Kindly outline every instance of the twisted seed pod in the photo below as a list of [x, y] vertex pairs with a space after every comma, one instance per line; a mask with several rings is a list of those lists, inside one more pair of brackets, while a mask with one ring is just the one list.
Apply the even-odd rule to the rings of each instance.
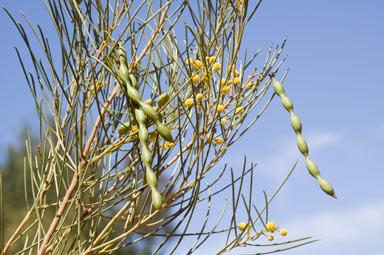
[[140, 94], [136, 88], [137, 86], [137, 80], [133, 74], [129, 74], [129, 71], [127, 65], [127, 60], [126, 53], [122, 45], [120, 43], [119, 48], [119, 56], [120, 66], [118, 74], [121, 80], [126, 84], [126, 88], [122, 88], [126, 94], [135, 104], [140, 106], [144, 113], [157, 125], [159, 133], [164, 139], [170, 142], [173, 142], [173, 137], [172, 139], [171, 131], [159, 121], [158, 116], [156, 110], [152, 106], [147, 104], [142, 101]]
[[163, 107], [169, 100], [169, 95], [167, 93], [163, 93], [165, 94], [160, 95], [158, 99], [158, 105], [159, 109]]
[[130, 83], [129, 72], [128, 68], [127, 59], [126, 53], [122, 45], [120, 43], [118, 51], [119, 53], [119, 63], [120, 61], [119, 72], [120, 78], [122, 79], [125, 84]]
[[152, 99], [150, 99], [152, 98], [148, 99], [145, 101], [144, 102], [144, 103], [149, 105], [152, 106], [153, 106], [154, 103]]
[[293, 106], [292, 102], [285, 94], [284, 88], [280, 82], [273, 78], [273, 87], [275, 92], [281, 99], [282, 103], [285, 108], [290, 114], [291, 120], [291, 124], [297, 136], [297, 144], [300, 151], [306, 159], [306, 165], [309, 172], [313, 177], [317, 179], [320, 186], [323, 191], [327, 194], [331, 196], [336, 197], [333, 188], [330, 183], [323, 178], [321, 176], [317, 166], [309, 157], [309, 152], [307, 144], [304, 138], [301, 133], [302, 131], [302, 124], [299, 118], [293, 111]]
[[154, 207], [158, 210], [162, 207], [162, 199], [161, 195], [157, 189], [157, 176], [153, 171], [151, 167], [152, 163], [152, 156], [150, 151], [148, 147], [148, 141], [149, 137], [148, 134], [148, 130], [145, 124], [146, 120], [146, 116], [144, 112], [139, 109], [135, 109], [135, 116], [139, 126], [139, 138], [142, 148], [141, 158], [143, 162], [146, 167], [146, 179], [149, 186], [151, 190], [152, 203]]
[[138, 87], [138, 82], [135, 75], [134, 74], [130, 74], [129, 77], [131, 81], [132, 86], [136, 89], [138, 89], [139, 85]]

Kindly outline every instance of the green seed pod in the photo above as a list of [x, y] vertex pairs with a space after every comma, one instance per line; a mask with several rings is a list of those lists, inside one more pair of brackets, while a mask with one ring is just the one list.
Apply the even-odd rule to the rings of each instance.
[[138, 83], [137, 79], [134, 74], [130, 73], [132, 74], [129, 74], [130, 82], [131, 80], [131, 85], [136, 89], [138, 89]]
[[292, 112], [291, 113], [291, 124], [293, 128], [296, 133], [300, 133], [302, 130], [302, 124], [300, 120], [297, 115]]
[[122, 79], [125, 84], [129, 84], [130, 83], [129, 76], [129, 72], [127, 66], [123, 65], [120, 65], [119, 70], [119, 74], [121, 79]]
[[162, 205], [162, 199], [161, 195], [157, 190], [153, 188], [152, 190], [151, 188], [152, 196], [152, 200], [153, 206], [156, 208], [154, 209], [160, 210]]
[[159, 134], [167, 141], [170, 142], [174, 142], [173, 138], [171, 134], [171, 131], [164, 125], [160, 122], [158, 122], [157, 125]]
[[148, 132], [149, 131], [145, 128], [139, 128], [139, 138], [142, 144], [147, 144], [148, 142], [149, 137]]
[[141, 158], [146, 166], [147, 168], [147, 172], [148, 170], [148, 168], [150, 168], [152, 164], [152, 157], [151, 153], [148, 148], [147, 146], [143, 146], [142, 151]]
[[152, 99], [149, 99], [143, 102], [148, 105], [153, 106], [153, 102], [154, 103]]
[[298, 147], [301, 153], [305, 156], [306, 160], [306, 165], [308, 170], [311, 175], [317, 179], [320, 185], [324, 192], [331, 196], [335, 197], [335, 195], [332, 186], [325, 180], [321, 176], [318, 168], [314, 162], [309, 158], [308, 153], [309, 153], [307, 144], [301, 133], [302, 131], [302, 124], [300, 120], [297, 115], [293, 111], [293, 105], [291, 101], [285, 94], [284, 88], [281, 83], [273, 78], [273, 87], [277, 95], [281, 97], [282, 103], [286, 110], [290, 113], [291, 117], [291, 124], [294, 130], [297, 135], [297, 141]]
[[304, 156], [307, 156], [308, 154], [308, 148], [307, 144], [305, 140], [301, 134], [302, 133], [298, 133], [297, 136], [297, 144], [300, 151]]
[[307, 156], [306, 159], [306, 165], [309, 172], [313, 177], [318, 178], [320, 175], [320, 173], [316, 164]]
[[141, 97], [138, 91], [134, 88], [128, 84], [127, 85], [127, 92], [129, 97], [134, 103], [139, 104], [143, 104], [141, 100]]
[[126, 52], [122, 44], [120, 43], [118, 48], [118, 52], [119, 56], [120, 65], [123, 65], [128, 66], [127, 61], [127, 57]]
[[161, 108], [169, 101], [169, 95], [165, 93], [161, 95], [160, 95], [158, 99], [158, 107]]
[[278, 94], [280, 96], [285, 94], [284, 88], [280, 82], [274, 79], [273, 80], [273, 87], [277, 95]]
[[119, 63], [120, 61], [119, 72], [120, 78], [122, 79], [124, 83], [128, 84], [130, 83], [129, 72], [127, 62], [127, 58], [126, 53], [122, 45], [120, 43], [118, 53], [119, 51]]
[[135, 116], [138, 123], [142, 125], [144, 124], [145, 125], [146, 120], [146, 116], [143, 111], [139, 109], [135, 109]]
[[289, 98], [284, 95], [281, 95], [281, 100], [283, 105], [286, 109], [286, 110], [290, 112], [291, 111], [293, 111], [293, 106], [292, 102]]
[[155, 173], [151, 170], [148, 167], [146, 170], [146, 179], [148, 184], [152, 189], [152, 187], [156, 187], [157, 183], [157, 177]]
[[140, 105], [142, 109], [145, 114], [146, 115], [154, 121], [155, 123], [158, 122], [158, 117], [156, 111], [149, 105], [143, 103], [143, 104]]
[[329, 183], [329, 182], [324, 179], [320, 176], [318, 177], [318, 181], [322, 190], [329, 195], [336, 198], [335, 193], [333, 188]]
[[129, 127], [130, 123], [128, 122], [123, 124], [118, 128], [118, 132], [119, 136], [123, 136], [127, 134], [129, 130]]

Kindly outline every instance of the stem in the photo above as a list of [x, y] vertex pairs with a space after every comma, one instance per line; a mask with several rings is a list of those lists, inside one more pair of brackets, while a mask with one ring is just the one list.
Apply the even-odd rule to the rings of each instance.
[[[73, 177], [70, 185], [67, 190], [63, 200], [46, 234], [45, 235], [38, 254], [42, 255], [46, 254], [46, 249], [52, 236], [56, 230], [58, 224], [62, 216], [73, 193], [78, 185], [80, 171], [86, 167], [88, 163], [86, 159], [89, 153], [92, 144], [97, 132], [102, 119], [116, 94], [117, 94], [119, 90], [119, 86], [116, 86], [112, 93], [106, 102], [97, 119], [94, 126], [83, 152], [81, 161], [80, 166], [75, 173]], [[140, 55], [136, 60], [136, 64], [140, 62], [147, 53], [157, 35], [164, 23], [167, 11], [169, 10], [171, 1], [169, 2], [167, 7], [165, 8], [160, 21], [155, 31]]]

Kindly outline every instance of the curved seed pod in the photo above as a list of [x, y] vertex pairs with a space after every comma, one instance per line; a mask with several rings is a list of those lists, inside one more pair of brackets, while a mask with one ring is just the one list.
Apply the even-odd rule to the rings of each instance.
[[157, 189], [157, 177], [151, 168], [152, 162], [152, 156], [150, 151], [148, 147], [148, 138], [149, 140], [148, 130], [146, 126], [146, 114], [142, 110], [135, 108], [134, 112], [136, 120], [139, 126], [139, 136], [140, 142], [142, 146], [141, 158], [145, 165], [146, 169], [146, 179], [149, 186], [151, 190], [152, 200], [152, 204], [157, 210], [161, 209], [162, 202], [162, 198], [160, 194]]
[[317, 166], [308, 156], [308, 147], [306, 142], [304, 138], [301, 133], [302, 131], [302, 124], [300, 120], [297, 115], [293, 111], [293, 105], [291, 101], [285, 94], [284, 88], [280, 82], [273, 78], [272, 77], [273, 83], [273, 87], [275, 92], [281, 99], [282, 103], [286, 110], [290, 113], [291, 117], [291, 123], [292, 127], [297, 135], [297, 141], [298, 147], [301, 153], [305, 156], [306, 160], [306, 165], [309, 172], [313, 177], [317, 179], [320, 186], [325, 193], [331, 196], [336, 197], [333, 189], [331, 185], [324, 179], [321, 176]]
[[298, 116], [291, 111], [291, 124], [293, 128], [296, 133], [301, 133], [302, 129], [302, 124]]
[[148, 170], [151, 167], [152, 163], [152, 156], [147, 146], [145, 144], [145, 146], [143, 145], [141, 157], [144, 163]]
[[148, 105], [153, 106], [153, 102], [154, 103], [152, 99], [149, 99], [143, 102]]
[[134, 102], [134, 103], [139, 105], [144, 104], [141, 100], [141, 97], [139, 92], [128, 83], [129, 84], [126, 84], [128, 97]]
[[153, 121], [156, 123], [158, 121], [158, 117], [157, 113], [153, 108], [153, 107], [147, 104], [142, 103], [142, 106], [140, 103], [140, 105], [142, 109], [145, 114], [146, 115]]
[[149, 131], [145, 128], [146, 129], [140, 128], [139, 131], [139, 138], [141, 142], [147, 144], [148, 142], [149, 137], [148, 132]]
[[129, 74], [130, 82], [131, 80], [131, 85], [136, 89], [138, 89], [138, 82], [134, 74]]
[[157, 114], [153, 107], [150, 106], [143, 103], [144, 104], [140, 104], [141, 107], [144, 113], [150, 118], [154, 121], [157, 126], [159, 134], [163, 137], [166, 141], [173, 142], [173, 137], [172, 139], [171, 131], [164, 125], [159, 121]]
[[150, 187], [156, 187], [157, 185], [157, 177], [155, 173], [150, 169], [147, 169], [146, 172], [146, 178], [147, 182]]
[[136, 119], [139, 124], [145, 123], [146, 119], [146, 116], [143, 111], [139, 109], [135, 109], [135, 115]]
[[159, 134], [167, 141], [170, 142], [174, 142], [173, 138], [171, 134], [171, 131], [164, 125], [159, 121], [158, 121], [157, 125]]
[[283, 95], [285, 95], [284, 86], [283, 88], [282, 84], [273, 78], [273, 85], [274, 91], [275, 91], [277, 95], [281, 97]]
[[154, 207], [158, 210], [160, 210], [162, 205], [162, 197], [160, 193], [155, 189], [151, 189], [152, 195], [152, 202]]
[[161, 108], [169, 101], [169, 95], [167, 93], [163, 93], [165, 94], [160, 95], [158, 99], [158, 107]]
[[328, 181], [327, 181], [320, 176], [318, 177], [318, 181], [322, 190], [329, 195], [335, 197], [334, 189], [333, 188]]
[[304, 156], [307, 156], [308, 154], [308, 147], [306, 142], [304, 138], [301, 134], [300, 132], [297, 136], [297, 144], [300, 151]]
[[127, 62], [127, 58], [126, 53], [122, 45], [120, 44], [118, 49], [120, 66], [119, 67], [119, 73], [121, 77], [120, 77], [124, 82], [125, 84], [130, 83], [129, 71]]
[[313, 177], [318, 178], [316, 177], [320, 176], [320, 173], [316, 164], [307, 156], [306, 159], [306, 165], [309, 172]]
[[173, 137], [172, 139], [171, 131], [159, 121], [157, 113], [155, 109], [150, 105], [143, 102], [141, 98], [140, 94], [135, 87], [135, 83], [137, 87], [137, 80], [132, 73], [131, 75], [128, 74], [127, 61], [126, 53], [122, 45], [120, 43], [119, 48], [119, 52], [120, 68], [119, 72], [120, 80], [121, 78], [127, 87], [122, 90], [126, 90], [126, 94], [135, 104], [140, 106], [144, 113], [157, 125], [159, 133], [164, 139], [170, 142], [173, 142]]
[[282, 103], [286, 110], [289, 111], [293, 111], [293, 104], [291, 100], [287, 97], [284, 95], [282, 95], [281, 98]]

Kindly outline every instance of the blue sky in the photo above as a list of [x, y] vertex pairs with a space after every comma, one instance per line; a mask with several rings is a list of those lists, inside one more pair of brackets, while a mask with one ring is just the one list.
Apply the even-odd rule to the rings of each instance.
[[[303, 134], [308, 143], [311, 157], [318, 165], [323, 176], [333, 184], [338, 200], [323, 195], [316, 182], [306, 171], [305, 162], [296, 148], [295, 136], [290, 126], [289, 117], [277, 98], [254, 128], [230, 150], [226, 161], [235, 169], [241, 167], [245, 151], [248, 159], [259, 164], [256, 171], [260, 193], [263, 188], [270, 195], [298, 158], [299, 163], [290, 180], [271, 206], [271, 216], [278, 225], [286, 227], [290, 233], [285, 239], [312, 235], [322, 241], [298, 249], [279, 253], [284, 255], [301, 254], [355, 255], [360, 254], [373, 255], [384, 254], [382, 239], [384, 232], [384, 185], [383, 147], [384, 137], [384, 80], [383, 72], [384, 46], [384, 2], [377, 0], [342, 0], [336, 1], [270, 0], [263, 3], [248, 29], [244, 43], [251, 52], [263, 48], [263, 57], [271, 42], [279, 44], [288, 33], [289, 37], [284, 53], [289, 55], [286, 66], [291, 68], [285, 83], [286, 93], [293, 101], [296, 113], [303, 122]], [[0, 12], [1, 27], [0, 48], [1, 53], [0, 64], [1, 85], [0, 102], [0, 114], [2, 121], [0, 125], [0, 161], [4, 161], [4, 154], [8, 145], [17, 141], [18, 132], [23, 125], [36, 126], [34, 105], [12, 46], [23, 48], [23, 44], [5, 13]], [[5, 6], [14, 13], [23, 10], [34, 23], [44, 23], [45, 14], [43, 4], [32, 4], [33, 1], [10, 1], [0, 0], [0, 4]], [[214, 246], [209, 245], [195, 254], [212, 254]], [[244, 254], [252, 252], [246, 248], [230, 254]], [[219, 236], [214, 243], [221, 241]]]

